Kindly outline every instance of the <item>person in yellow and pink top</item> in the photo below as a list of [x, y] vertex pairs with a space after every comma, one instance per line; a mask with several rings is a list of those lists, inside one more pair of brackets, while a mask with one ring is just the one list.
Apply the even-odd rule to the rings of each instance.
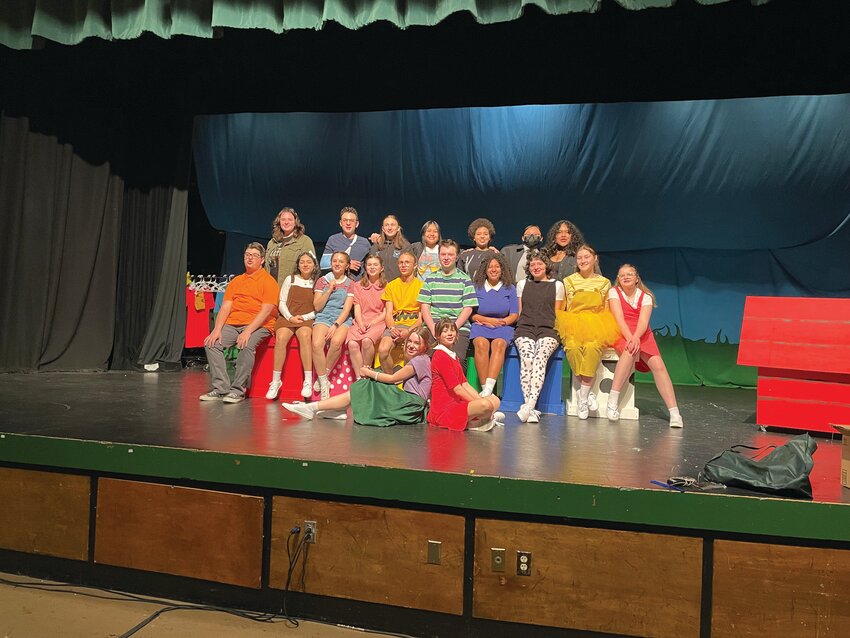
[[405, 249], [400, 255], [397, 262], [400, 276], [389, 282], [383, 292], [382, 297], [385, 303], [385, 320], [386, 328], [378, 346], [378, 356], [382, 370], [389, 374], [393, 373], [395, 362], [392, 352], [396, 347], [404, 342], [409, 334], [422, 325], [418, 297], [423, 281], [417, 277], [417, 265], [416, 258], [412, 251]]
[[383, 274], [384, 270], [383, 259], [378, 254], [371, 254], [364, 259], [365, 273], [363, 278], [349, 287], [348, 296], [353, 300], [354, 320], [352, 327], [348, 330], [347, 346], [355, 378], [360, 379], [360, 369], [365, 363], [370, 367], [374, 360], [376, 346], [380, 341], [386, 328], [385, 317], [385, 302], [382, 297], [386, 284]]
[[577, 272], [564, 279], [566, 298], [566, 311], [556, 312], [556, 328], [560, 336], [573, 374], [577, 376], [580, 382], [578, 413], [579, 419], [587, 419], [590, 410], [596, 411], [598, 407], [597, 399], [590, 390], [604, 349], [614, 344], [620, 336], [620, 330], [614, 317], [608, 308], [607, 298], [611, 285], [609, 280], [595, 272], [598, 265], [598, 255], [592, 247], [584, 243], [576, 252]]

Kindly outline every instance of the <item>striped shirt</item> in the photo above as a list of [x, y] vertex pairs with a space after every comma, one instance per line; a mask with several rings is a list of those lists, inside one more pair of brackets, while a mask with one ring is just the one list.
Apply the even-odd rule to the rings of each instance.
[[[477, 297], [470, 277], [456, 268], [451, 274], [445, 274], [441, 269], [425, 276], [417, 301], [422, 304], [429, 304], [432, 317], [435, 323], [440, 319], [447, 317], [456, 320], [464, 308], [473, 308], [477, 306]], [[461, 330], [468, 331], [469, 325], [468, 320]]]

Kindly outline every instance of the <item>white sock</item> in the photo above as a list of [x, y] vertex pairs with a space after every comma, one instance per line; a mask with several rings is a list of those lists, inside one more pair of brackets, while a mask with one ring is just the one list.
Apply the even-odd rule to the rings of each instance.
[[275, 382], [280, 382], [281, 378], [281, 372], [283, 371], [279, 371], [275, 370], [276, 371], [273, 371], [272, 380], [273, 384]]
[[587, 400], [588, 397], [591, 389], [591, 385], [583, 385], [583, 383], [580, 387], [579, 395], [580, 399], [585, 400]]
[[679, 407], [672, 407], [674, 408], [669, 408], [669, 414], [671, 418], [671, 419], [675, 417], [680, 417]]
[[310, 383], [312, 383], [312, 370], [305, 370], [304, 373], [304, 378], [305, 382]]
[[609, 393], [608, 402], [608, 406], [616, 410], [618, 406], [619, 400], [620, 391], [611, 390]]
[[496, 383], [496, 379], [491, 378], [487, 378], [485, 381], [484, 388], [482, 389], [488, 390], [492, 392], [494, 390]]

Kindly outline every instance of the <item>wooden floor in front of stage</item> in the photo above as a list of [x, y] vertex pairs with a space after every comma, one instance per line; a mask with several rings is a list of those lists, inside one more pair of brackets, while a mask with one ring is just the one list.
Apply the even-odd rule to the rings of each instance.
[[[251, 399], [235, 405], [199, 401], [197, 397], [208, 389], [208, 375], [199, 369], [173, 373], [70, 373], [8, 374], [0, 376], [0, 432], [82, 440], [191, 449], [370, 466], [602, 486], [653, 489], [652, 480], [664, 481], [671, 476], [696, 476], [707, 460], [735, 443], [759, 446], [784, 443], [790, 434], [762, 432], [755, 422], [755, 391], [678, 386], [677, 393], [686, 428], [678, 430], [668, 428], [666, 411], [653, 385], [639, 384], [636, 392], [641, 421], [580, 420], [575, 417], [544, 416], [539, 424], [521, 424], [515, 414], [509, 412], [505, 426], [488, 433], [452, 432], [423, 425], [387, 428], [360, 426], [351, 421], [324, 420], [305, 422], [285, 411], [276, 400]], [[840, 487], [840, 439], [819, 438], [812, 478], [815, 501], [850, 503], [850, 490]]]

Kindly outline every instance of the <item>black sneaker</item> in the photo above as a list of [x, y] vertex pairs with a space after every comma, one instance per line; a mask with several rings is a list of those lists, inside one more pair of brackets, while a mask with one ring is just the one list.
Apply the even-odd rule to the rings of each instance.
[[245, 399], [244, 395], [232, 392], [224, 396], [221, 400], [225, 403], [233, 404], [241, 402]]
[[212, 390], [207, 393], [199, 396], [200, 401], [218, 401], [222, 400], [225, 395], [224, 393], [220, 393], [214, 390]]

